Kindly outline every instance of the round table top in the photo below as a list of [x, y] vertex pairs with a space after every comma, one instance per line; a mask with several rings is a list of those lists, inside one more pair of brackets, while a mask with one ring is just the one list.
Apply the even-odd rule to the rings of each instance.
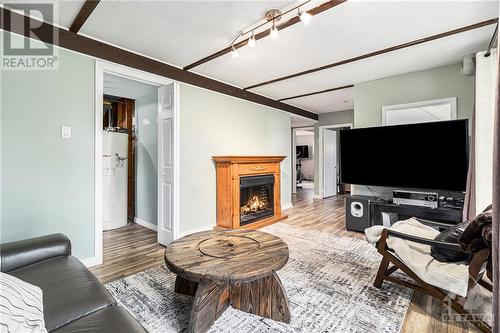
[[287, 244], [280, 238], [270, 234], [256, 230], [239, 229], [219, 231], [219, 230], [199, 232], [181, 238], [171, 243], [165, 251], [165, 260], [168, 267], [171, 271], [189, 280], [196, 281], [203, 279], [223, 281], [252, 281], [266, 276], [281, 269], [288, 261], [289, 253]]

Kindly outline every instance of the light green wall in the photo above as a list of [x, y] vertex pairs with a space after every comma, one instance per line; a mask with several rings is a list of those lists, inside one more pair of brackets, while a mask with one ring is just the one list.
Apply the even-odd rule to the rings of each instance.
[[290, 115], [281, 111], [213, 92], [188, 85], [181, 84], [180, 89], [180, 222], [180, 231], [184, 232], [200, 228], [213, 226], [216, 222], [216, 180], [215, 167], [211, 157], [217, 155], [284, 155], [288, 157], [281, 163], [281, 192], [282, 204], [287, 204], [291, 202], [291, 177], [290, 173], [291, 131], [291, 122]]
[[[52, 233], [60, 232], [66, 234], [72, 241], [74, 254], [80, 258], [88, 258], [94, 256], [94, 139], [94, 61], [90, 58], [59, 49], [59, 69], [51, 71], [2, 71], [1, 79], [1, 243]], [[72, 126], [72, 139], [61, 139], [61, 125]]]
[[157, 225], [157, 137], [158, 93], [156, 88], [152, 88], [151, 93], [135, 101], [136, 113], [136, 133], [137, 137], [136, 154], [136, 197], [135, 216], [144, 221]]
[[[416, 102], [453, 97], [457, 97], [457, 117], [461, 119], [468, 118], [470, 127], [474, 101], [474, 75], [461, 76], [461, 64], [455, 64], [442, 67], [395, 76], [354, 85], [354, 127], [378, 126], [382, 124], [382, 107], [390, 105]], [[357, 185], [353, 187], [353, 194], [371, 195], [370, 191], [364, 186]], [[393, 189], [373, 187], [372, 189], [379, 193], [390, 193]]]
[[[314, 125], [314, 144], [316, 148], [316, 152], [320, 150], [319, 143], [319, 126], [331, 125], [344, 124], [352, 124], [354, 120], [354, 110], [344, 110], [346, 111], [341, 111], [326, 113], [320, 113], [318, 116], [318, 123]], [[314, 191], [315, 195], [320, 195], [319, 172], [319, 154], [315, 154], [314, 159], [314, 171], [315, 175], [314, 180]]]
[[331, 125], [342, 124], [353, 123], [354, 117], [354, 110], [344, 110], [346, 111], [341, 111], [325, 113], [320, 113], [318, 116], [318, 123], [315, 125], [318, 126]]
[[453, 97], [457, 97], [457, 114], [459, 119], [464, 118], [470, 119], [472, 114], [474, 98], [473, 93], [474, 75], [462, 76], [460, 63], [452, 65], [385, 78], [354, 85], [354, 127], [376, 126], [382, 124], [382, 107], [396, 104], [400, 104]]

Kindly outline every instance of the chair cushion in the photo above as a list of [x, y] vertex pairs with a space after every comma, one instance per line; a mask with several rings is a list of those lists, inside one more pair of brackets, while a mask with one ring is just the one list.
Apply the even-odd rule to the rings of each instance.
[[116, 306], [112, 306], [105, 309], [95, 312], [73, 322], [54, 331], [54, 333], [72, 333], [76, 332], [81, 333], [115, 333], [119, 332], [136, 333], [147, 333], [147, 331], [123, 308]]
[[60, 256], [29, 265], [9, 272], [12, 275], [41, 288], [43, 292], [43, 301], [45, 324], [48, 331], [54, 330], [88, 314], [107, 307], [116, 303], [116, 302], [97, 279], [79, 260], [72, 256]]
[[[395, 256], [399, 259], [423, 281], [434, 286], [464, 297], [466, 296], [468, 288], [469, 271], [467, 262], [453, 262], [445, 263], [435, 260], [431, 255], [431, 246], [396, 237], [390, 236], [387, 239], [387, 247], [393, 250]], [[439, 233], [438, 231], [417, 221], [415, 218], [409, 218], [411, 219], [395, 222], [390, 229], [398, 232], [431, 240], [435, 238]], [[364, 230], [368, 240], [373, 243], [377, 242], [385, 227], [377, 225]]]

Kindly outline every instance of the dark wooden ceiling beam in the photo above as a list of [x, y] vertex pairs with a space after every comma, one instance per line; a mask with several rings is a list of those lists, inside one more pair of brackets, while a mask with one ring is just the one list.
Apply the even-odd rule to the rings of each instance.
[[284, 98], [278, 99], [279, 102], [287, 100], [294, 99], [321, 94], [334, 91], [341, 90], [349, 88], [353, 88], [355, 86], [352, 84], [350, 85], [342, 86], [319, 91], [312, 92], [299, 95], [292, 96]]
[[[210, 55], [191, 64], [184, 67], [184, 70], [190, 70], [196, 67], [213, 60], [218, 58], [230, 52], [231, 52], [231, 45]], [[346, 2], [346, 0], [331, 0], [333, 1], [328, 1], [306, 12], [313, 16], [332, 8], [342, 3]], [[276, 26], [280, 31], [296, 24], [300, 22], [300, 17], [297, 15], [287, 21], [283, 23]], [[268, 28], [258, 33], [254, 36], [256, 40], [259, 40], [268, 36], [269, 36], [270, 32]], [[249, 38], [247, 38], [233, 45], [237, 49], [246, 46], [248, 43]]]
[[249, 86], [243, 89], [247, 90], [290, 79], [325, 70], [357, 61], [376, 56], [402, 49], [428, 42], [443, 38], [468, 31], [494, 24], [498, 22], [498, 18], [494, 18], [488, 20], [441, 33], [412, 41], [387, 48], [368, 53], [344, 60], [318, 67], [277, 78]]
[[318, 115], [309, 111], [265, 97], [219, 81], [187, 71], [117, 47], [56, 27], [48, 23], [39, 21], [1, 7], [0, 8], [1, 15], [0, 28], [29, 38], [31, 32], [23, 26], [37, 26], [36, 35], [39, 40], [46, 43], [51, 43], [53, 34], [58, 35], [58, 46], [87, 55], [144, 71], [203, 88], [259, 104], [282, 110], [291, 113], [315, 120], [319, 119]]
[[86, 0], [84, 4], [77, 15], [69, 29], [70, 31], [74, 33], [78, 33], [81, 28], [90, 16], [99, 3], [101, 1], [99, 0]]

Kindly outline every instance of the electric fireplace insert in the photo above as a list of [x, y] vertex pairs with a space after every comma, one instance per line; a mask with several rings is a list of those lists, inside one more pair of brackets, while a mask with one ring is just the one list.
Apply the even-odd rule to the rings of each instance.
[[240, 177], [240, 225], [248, 224], [269, 216], [274, 216], [274, 175], [268, 175], [250, 176]]

